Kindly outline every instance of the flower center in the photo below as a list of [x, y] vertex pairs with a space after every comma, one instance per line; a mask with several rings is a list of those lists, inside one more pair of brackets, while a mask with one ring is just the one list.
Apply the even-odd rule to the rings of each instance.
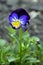
[[18, 28], [20, 26], [20, 22], [18, 21], [14, 21], [16, 22], [12, 22], [12, 26], [16, 28]]

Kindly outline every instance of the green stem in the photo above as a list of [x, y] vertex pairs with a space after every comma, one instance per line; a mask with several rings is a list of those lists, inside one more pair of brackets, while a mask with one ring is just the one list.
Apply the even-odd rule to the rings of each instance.
[[21, 46], [22, 42], [22, 28], [20, 28], [19, 33], [19, 37], [20, 49], [20, 65], [21, 65], [21, 61], [22, 55], [21, 56], [22, 48], [22, 44]]

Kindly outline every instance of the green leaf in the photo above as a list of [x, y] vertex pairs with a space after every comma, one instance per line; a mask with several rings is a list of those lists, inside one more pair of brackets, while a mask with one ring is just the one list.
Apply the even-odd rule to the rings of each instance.
[[0, 39], [0, 46], [4, 46], [6, 44], [6, 40]]
[[37, 63], [41, 61], [37, 59], [32, 57], [33, 58], [29, 57], [24, 59], [26, 60], [25, 61], [32, 63]]
[[8, 60], [8, 62], [11, 62], [16, 61], [20, 59], [19, 57], [17, 58], [13, 57], [9, 57]]
[[34, 36], [31, 38], [37, 42], [37, 41], [41, 41], [40, 40], [38, 37]]
[[41, 61], [35, 58], [28, 58], [31, 63], [36, 63]]
[[23, 33], [23, 38], [25, 39], [29, 37], [29, 35], [28, 31], [27, 31]]
[[3, 48], [4, 52], [4, 53], [9, 52], [11, 48], [9, 47], [11, 46], [7, 46]]
[[8, 33], [14, 34], [16, 30], [14, 30], [11, 26], [9, 27], [4, 27], [10, 32]]

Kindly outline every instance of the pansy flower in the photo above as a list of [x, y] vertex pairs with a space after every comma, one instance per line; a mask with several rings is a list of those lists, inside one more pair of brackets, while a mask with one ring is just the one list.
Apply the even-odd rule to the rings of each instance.
[[29, 23], [30, 16], [29, 15], [24, 9], [20, 8], [18, 9], [17, 9], [12, 12], [11, 13], [9, 16], [9, 22], [11, 26], [15, 29], [17, 29], [21, 27], [27, 25], [25, 24]]

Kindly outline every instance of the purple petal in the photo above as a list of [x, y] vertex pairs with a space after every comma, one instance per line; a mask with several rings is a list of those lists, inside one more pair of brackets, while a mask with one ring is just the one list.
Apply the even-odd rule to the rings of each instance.
[[14, 19], [18, 19], [18, 15], [16, 13], [12, 12], [12, 16]]
[[13, 11], [9, 17], [10, 22], [12, 22], [16, 20], [17, 18], [18, 20], [18, 15], [15, 13]]
[[26, 24], [28, 21], [28, 17], [26, 15], [22, 15], [19, 19], [21, 22], [21, 24]]
[[17, 13], [17, 14], [19, 18], [23, 15], [25, 15], [29, 18], [27, 19], [30, 19], [30, 17], [28, 13], [25, 9], [21, 8], [19, 8], [13, 11], [13, 12]]

